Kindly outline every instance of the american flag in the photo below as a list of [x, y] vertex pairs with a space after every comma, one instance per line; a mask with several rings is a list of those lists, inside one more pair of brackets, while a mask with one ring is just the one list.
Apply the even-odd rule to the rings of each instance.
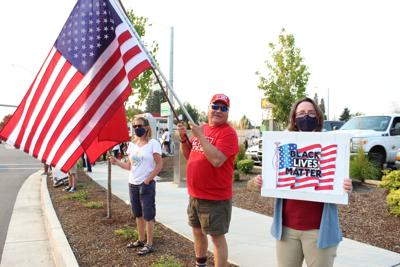
[[[333, 190], [335, 171], [336, 165], [335, 165], [337, 149], [337, 145], [330, 145], [322, 147], [320, 144], [313, 144], [299, 149], [296, 144], [290, 143], [288, 144], [280, 145], [278, 148], [278, 158], [277, 179], [276, 184], [277, 188], [286, 188], [297, 189], [314, 187], [315, 190]], [[316, 158], [318, 165], [314, 170], [322, 172], [321, 173], [320, 177], [316, 176], [312, 176], [304, 171], [300, 173], [287, 172], [288, 169], [295, 170], [300, 168], [294, 165], [294, 161], [299, 153], [301, 156], [301, 154], [305, 152], [310, 152], [319, 153], [320, 156]]]
[[150, 60], [141, 48], [140, 41], [136, 38], [129, 26], [124, 20], [120, 7], [112, 0], [79, 0], [73, 9], [54, 45], [22, 101], [9, 122], [1, 132], [0, 137], [8, 143], [51, 165], [56, 166], [64, 171], [68, 171], [84, 151], [90, 146], [117, 111], [121, 109], [131, 92], [130, 82], [151, 66]]

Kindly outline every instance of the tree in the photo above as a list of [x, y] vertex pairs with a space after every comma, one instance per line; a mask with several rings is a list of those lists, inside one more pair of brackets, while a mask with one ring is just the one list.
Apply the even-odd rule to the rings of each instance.
[[144, 111], [140, 109], [136, 108], [134, 107], [136, 106], [130, 105], [132, 106], [125, 107], [126, 116], [128, 121], [132, 121], [135, 115], [144, 113]]
[[319, 100], [318, 95], [316, 92], [314, 96], [314, 101], [315, 103], [320, 109], [322, 113], [325, 120], [327, 119], [325, 108], [325, 105], [324, 100], [322, 97], [320, 101]]
[[349, 120], [351, 118], [350, 111], [347, 107], [345, 107], [342, 113], [339, 118], [340, 121], [345, 121], [345, 122]]
[[[186, 109], [189, 114], [195, 123], [199, 123], [201, 121], [207, 121], [207, 115], [203, 112], [199, 111], [195, 106], [193, 106], [189, 103], [186, 102], [182, 104]], [[177, 116], [182, 115], [182, 121], [186, 122], [187, 123], [189, 121], [185, 114], [184, 113], [181, 107], [179, 107], [176, 111], [176, 113], [179, 115]]]
[[166, 101], [163, 93], [161, 90], [151, 90], [146, 100], [146, 107], [145, 111], [151, 113], [160, 113], [160, 107], [161, 103]]
[[324, 116], [325, 121], [327, 118], [325, 107], [325, 105], [324, 98], [321, 98], [321, 100], [319, 104], [319, 107]]
[[[137, 109], [143, 102], [147, 97], [149, 95], [151, 86], [155, 83], [155, 77], [151, 74], [154, 72], [150, 69], [140, 74], [137, 78], [132, 81], [131, 85], [133, 89], [132, 95], [138, 96], [135, 102], [136, 107], [132, 109]], [[151, 26], [148, 22], [148, 18], [137, 16], [135, 15], [132, 10], [127, 10], [127, 16], [134, 26], [135, 29], [139, 36], [142, 40], [145, 35], [146, 31], [146, 27]], [[152, 55], [154, 59], [159, 47], [158, 45], [154, 40], [150, 47], [146, 46], [151, 55]]]
[[238, 125], [238, 129], [242, 130], [246, 129], [250, 129], [254, 127], [251, 124], [250, 120], [244, 115], [240, 120]]
[[319, 101], [317, 93], [315, 93], [314, 98], [314, 102], [317, 104], [315, 105], [319, 105]]
[[308, 71], [308, 67], [303, 64], [303, 59], [300, 54], [300, 49], [295, 47], [295, 37], [291, 34], [287, 34], [284, 28], [283, 30], [282, 28], [277, 45], [272, 43], [268, 44], [272, 55], [272, 62], [266, 61], [266, 67], [269, 72], [267, 77], [262, 76], [258, 71], [257, 74], [259, 76], [260, 80], [258, 88], [263, 91], [268, 100], [273, 104], [272, 113], [274, 118], [280, 127], [284, 127], [287, 123], [289, 116], [291, 107], [296, 100], [305, 97], [305, 92], [310, 73]]

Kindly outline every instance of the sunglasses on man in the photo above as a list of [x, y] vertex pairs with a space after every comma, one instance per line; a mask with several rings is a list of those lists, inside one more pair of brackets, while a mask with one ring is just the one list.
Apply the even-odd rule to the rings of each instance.
[[227, 106], [221, 105], [212, 104], [211, 106], [210, 104], [211, 109], [215, 111], [222, 110], [220, 111], [225, 112], [229, 111], [229, 108]]

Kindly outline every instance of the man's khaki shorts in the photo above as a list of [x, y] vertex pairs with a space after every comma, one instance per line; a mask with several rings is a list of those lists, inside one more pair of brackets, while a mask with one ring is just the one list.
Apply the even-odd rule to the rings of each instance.
[[196, 228], [201, 228], [205, 234], [214, 235], [222, 235], [228, 233], [231, 218], [232, 206], [232, 199], [224, 200], [206, 200], [195, 198], [189, 197], [189, 204], [187, 210], [189, 225]]

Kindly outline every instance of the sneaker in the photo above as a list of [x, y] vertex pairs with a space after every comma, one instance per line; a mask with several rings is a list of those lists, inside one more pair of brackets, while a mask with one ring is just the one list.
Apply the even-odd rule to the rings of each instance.
[[155, 251], [154, 246], [152, 245], [147, 244], [142, 248], [141, 248], [137, 254], [141, 256], [144, 256]]
[[127, 246], [127, 248], [131, 248], [144, 247], [145, 243], [144, 241], [137, 240], [134, 242], [130, 242]]
[[67, 192], [68, 191], [73, 187], [70, 186], [68, 186], [64, 188], [63, 191]]
[[61, 179], [59, 179], [54, 182], [53, 185], [54, 188], [61, 186], [65, 183], [64, 182], [63, 178]]
[[74, 187], [71, 187], [70, 190], [68, 190], [69, 193], [73, 193], [77, 191]]

